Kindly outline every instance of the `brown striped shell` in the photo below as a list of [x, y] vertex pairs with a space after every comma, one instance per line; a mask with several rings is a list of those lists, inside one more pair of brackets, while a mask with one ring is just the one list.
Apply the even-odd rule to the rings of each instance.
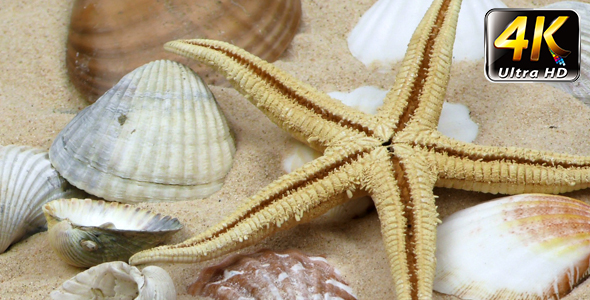
[[[70, 78], [79, 91], [86, 96], [89, 101], [93, 102], [127, 73], [150, 61], [160, 59], [173, 59], [189, 65], [189, 60], [180, 58], [164, 51], [162, 46], [165, 42], [182, 38], [206, 38], [226, 41], [243, 48], [268, 61], [274, 61], [287, 48], [297, 31], [301, 15], [301, 0], [265, 0], [249, 1], [243, 0], [167, 1], [141, 0], [128, 1], [110, 0], [77, 0], [73, 6], [67, 45], [66, 62]], [[210, 68], [190, 62], [191, 66], [211, 85], [221, 77], [215, 78]]]
[[290, 250], [279, 252], [268, 250], [263, 250], [249, 255], [236, 255], [228, 258], [219, 264], [203, 270], [195, 283], [188, 287], [189, 293], [203, 297], [210, 297], [218, 300], [227, 299], [335, 299], [352, 300], [356, 298], [337, 270], [329, 264], [325, 258], [308, 256], [297, 250]]

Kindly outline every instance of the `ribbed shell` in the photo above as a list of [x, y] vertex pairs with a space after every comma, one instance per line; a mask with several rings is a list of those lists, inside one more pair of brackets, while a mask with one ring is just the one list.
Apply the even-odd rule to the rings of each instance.
[[577, 13], [580, 19], [581, 56], [580, 77], [574, 82], [561, 82], [549, 83], [571, 94], [575, 97], [583, 101], [586, 105], [590, 105], [590, 4], [586, 3], [569, 1], [564, 1], [551, 4], [542, 8], [551, 9], [574, 9]]
[[177, 219], [153, 213], [149, 211], [122, 204], [88, 199], [61, 199], [47, 203], [43, 208], [49, 227], [48, 238], [51, 246], [61, 259], [71, 265], [79, 267], [91, 267], [105, 262], [118, 260], [127, 261], [131, 255], [142, 250], [148, 249], [162, 243], [169, 237], [182, 228], [182, 226]]
[[[348, 46], [353, 56], [367, 66], [375, 63], [384, 69], [390, 68], [391, 64], [403, 58], [412, 35], [420, 21], [429, 7], [432, 1], [396, 0], [379, 0], [363, 15], [348, 37]], [[490, 8], [503, 8], [507, 6], [498, 0], [463, 0], [457, 26], [457, 31], [453, 51], [453, 60], [472, 60], [483, 59], [484, 53], [483, 41], [484, 31], [484, 16]]]
[[566, 295], [588, 272], [590, 257], [590, 205], [580, 201], [566, 197], [540, 194], [524, 194], [502, 198], [472, 207], [458, 212], [445, 219], [438, 229], [436, 254], [437, 266], [434, 288], [438, 292], [454, 295], [463, 299], [557, 299]]
[[267, 249], [250, 255], [237, 255], [229, 258], [217, 265], [203, 270], [195, 283], [188, 287], [188, 293], [204, 297], [211, 297], [216, 300], [251, 299], [338, 299], [351, 300], [356, 299], [351, 289], [344, 281], [338, 272], [323, 257], [310, 257], [296, 250], [289, 250], [281, 252], [274, 252]]
[[274, 61], [287, 48], [297, 31], [302, 12], [300, 0], [259, 0], [255, 1], [233, 0], [209, 0], [191, 1], [181, 0], [165, 1], [143, 0], [77, 0], [73, 5], [67, 45], [66, 63], [72, 83], [92, 102], [115, 84], [122, 76], [145, 63], [158, 59], [174, 59], [190, 65], [210, 84], [220, 80], [210, 68], [164, 51], [162, 45], [171, 40], [191, 38], [205, 38], [226, 41], [243, 48], [268, 61]]
[[162, 268], [155, 266], [150, 266], [146, 267], [141, 271], [137, 268], [120, 261], [99, 264], [98, 265], [78, 274], [74, 277], [66, 281], [61, 287], [50, 294], [52, 299], [61, 300], [115, 299], [120, 300], [172, 300], [176, 299], [176, 293], [173, 281], [167, 272]]
[[235, 147], [227, 122], [211, 92], [198, 76], [189, 68], [176, 62], [160, 60], [145, 65], [128, 74], [94, 104], [84, 109], [61, 131], [51, 147], [49, 154], [53, 165], [70, 183], [92, 194], [106, 199], [125, 203], [187, 200], [207, 197], [221, 188], [224, 179], [232, 164]]
[[11, 244], [18, 241], [26, 234], [47, 226], [42, 211], [43, 204], [54, 199], [84, 194], [63, 180], [50, 163], [47, 152], [30, 147], [9, 145], [11, 146], [0, 146], [0, 253], [4, 252]]

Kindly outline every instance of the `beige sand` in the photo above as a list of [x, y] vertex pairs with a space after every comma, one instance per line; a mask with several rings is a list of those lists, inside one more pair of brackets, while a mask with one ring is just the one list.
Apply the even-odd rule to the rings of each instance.
[[[65, 70], [65, 44], [72, 0], [31, 1], [3, 1], [0, 11], [0, 145], [23, 144], [48, 149], [56, 135], [75, 114], [86, 105], [68, 81]], [[492, 84], [483, 77], [483, 62], [455, 64], [447, 97], [449, 101], [465, 104], [470, 108], [472, 117], [481, 127], [476, 142], [483, 145], [516, 146], [586, 155], [590, 155], [590, 109], [575, 98], [542, 84]], [[173, 240], [178, 242], [218, 222], [251, 195], [282, 174], [281, 161], [291, 138], [275, 126], [233, 89], [212, 87], [236, 134], [238, 149], [234, 166], [223, 189], [209, 198], [188, 203], [169, 203], [146, 205], [156, 211], [177, 217], [186, 226]], [[395, 71], [385, 74], [367, 69], [350, 55], [346, 43], [346, 35], [375, 0], [347, 1], [320, 1], [304, 0], [301, 28], [292, 45], [276, 65], [323, 91], [349, 91], [363, 85], [374, 85], [386, 89], [391, 86]], [[364, 218], [334, 225], [307, 224], [273, 236], [258, 246], [276, 249], [297, 248], [311, 254], [322, 254], [341, 271], [360, 299], [393, 299], [392, 281], [381, 240], [377, 215], [373, 213]], [[46, 233], [39, 233], [13, 246], [5, 253], [0, 255], [0, 299], [47, 299], [48, 293], [82, 270], [66, 265], [49, 248]], [[439, 212], [442, 217], [496, 196], [484, 194], [444, 189], [437, 189]], [[185, 287], [193, 282], [199, 271], [205, 264], [161, 264], [172, 275], [180, 299], [190, 299]], [[590, 299], [590, 283], [582, 283], [567, 299]], [[554, 1], [512, 0], [507, 4], [513, 7], [538, 7]], [[590, 202], [590, 190], [568, 194], [573, 197]], [[437, 300], [451, 297], [436, 295]]]

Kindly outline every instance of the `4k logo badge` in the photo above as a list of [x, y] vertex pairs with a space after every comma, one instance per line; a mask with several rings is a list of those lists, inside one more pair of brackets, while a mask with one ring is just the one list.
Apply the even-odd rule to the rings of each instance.
[[487, 14], [485, 20], [485, 55], [486, 61], [485, 72], [488, 79], [492, 81], [556, 81], [569, 82], [574, 81], [579, 77], [580, 69], [580, 41], [579, 18], [576, 12], [572, 10], [513, 9], [492, 9]]

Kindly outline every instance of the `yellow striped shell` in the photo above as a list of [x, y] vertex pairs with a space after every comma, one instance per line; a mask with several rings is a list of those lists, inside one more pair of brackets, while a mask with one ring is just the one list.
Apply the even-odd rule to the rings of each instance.
[[565, 296], [588, 272], [590, 257], [590, 205], [577, 200], [561, 196], [538, 194], [524, 194], [502, 198], [475, 206], [458, 212], [445, 219], [438, 229], [436, 254], [437, 266], [434, 288], [438, 292], [455, 295], [463, 299], [555, 299]]
[[232, 165], [235, 146], [226, 121], [209, 89], [191, 69], [176, 62], [160, 60], [142, 66], [127, 75], [95, 103], [82, 111], [60, 132], [51, 147], [49, 154], [52, 163], [64, 178], [77, 187], [104, 199], [126, 203], [187, 200], [207, 197], [221, 188], [225, 177]]
[[88, 199], [61, 199], [47, 203], [43, 209], [49, 228], [48, 238], [51, 246], [61, 259], [71, 265], [79, 267], [90, 267], [104, 262], [120, 260], [127, 261], [131, 255], [142, 250], [150, 248], [162, 243], [169, 237], [182, 228], [182, 226], [177, 219], [153, 213], [149, 211], [122, 204]]

